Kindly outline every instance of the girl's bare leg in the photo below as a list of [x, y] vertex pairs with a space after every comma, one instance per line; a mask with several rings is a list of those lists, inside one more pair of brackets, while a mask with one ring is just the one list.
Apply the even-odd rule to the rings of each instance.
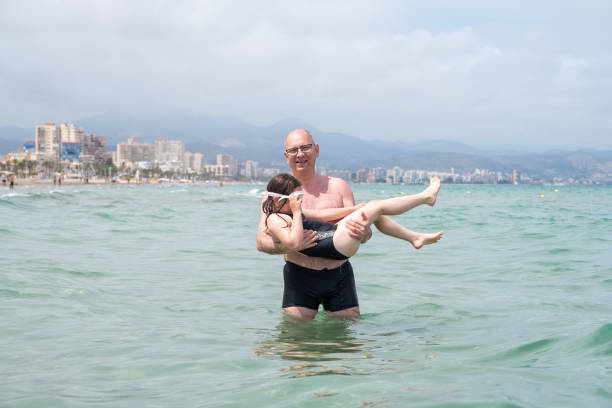
[[375, 223], [378, 230], [387, 235], [405, 240], [411, 243], [416, 249], [420, 249], [422, 246], [435, 243], [441, 238], [443, 233], [442, 231], [435, 233], [422, 233], [409, 230], [404, 227], [392, 219], [386, 216], [380, 216], [378, 220]]
[[[366, 214], [369, 225], [378, 221], [382, 215], [399, 215], [415, 207], [423, 204], [427, 204], [431, 206], [435, 204], [440, 187], [440, 182], [439, 178], [435, 177], [431, 179], [430, 184], [423, 192], [417, 194], [392, 198], [383, 200], [375, 200], [368, 203], [360, 209], [352, 213], [340, 222], [333, 238], [334, 245], [339, 252], [349, 257], [355, 254], [359, 248], [360, 242], [354, 239], [348, 234], [348, 230], [344, 226], [345, 220], [355, 217], [361, 217], [360, 213], [362, 212]], [[412, 245], [424, 245], [426, 240], [436, 242], [439, 238], [430, 237], [424, 239], [422, 244], [418, 243]], [[395, 229], [396, 233], [400, 233], [396, 228], [403, 226], [396, 223]]]
[[441, 186], [439, 178], [433, 177], [430, 182], [430, 184], [425, 190], [420, 193], [412, 195], [396, 197], [383, 200], [375, 200], [367, 204], [362, 209], [371, 220], [374, 224], [380, 215], [397, 215], [402, 214], [422, 204], [427, 204], [431, 206], [435, 205], [436, 199]]

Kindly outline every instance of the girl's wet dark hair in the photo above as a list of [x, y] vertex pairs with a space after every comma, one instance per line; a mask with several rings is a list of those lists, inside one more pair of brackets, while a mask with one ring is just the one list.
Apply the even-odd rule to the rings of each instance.
[[[301, 184], [296, 178], [289, 174], [285, 173], [280, 173], [272, 178], [267, 185], [267, 191], [284, 195], [290, 195], [296, 188], [301, 186]], [[275, 201], [273, 197], [268, 196], [262, 205], [262, 209], [266, 216], [265, 224], [267, 229], [267, 219], [272, 214], [279, 213], [283, 205], [279, 204], [280, 200]]]

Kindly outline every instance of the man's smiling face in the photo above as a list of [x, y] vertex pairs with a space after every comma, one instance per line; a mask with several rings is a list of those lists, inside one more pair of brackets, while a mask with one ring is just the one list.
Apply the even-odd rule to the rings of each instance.
[[314, 174], [315, 168], [315, 163], [319, 153], [319, 146], [315, 144], [310, 134], [304, 130], [295, 130], [288, 135], [285, 142], [285, 156], [288, 164], [294, 174]]

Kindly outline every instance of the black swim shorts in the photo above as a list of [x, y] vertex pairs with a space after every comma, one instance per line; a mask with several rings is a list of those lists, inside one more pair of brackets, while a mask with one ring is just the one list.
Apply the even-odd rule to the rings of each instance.
[[326, 311], [334, 312], [358, 306], [358, 302], [353, 271], [349, 261], [334, 269], [316, 270], [303, 267], [286, 261], [284, 269], [284, 290], [282, 307], [299, 306], [315, 310], [317, 311], [321, 303]]

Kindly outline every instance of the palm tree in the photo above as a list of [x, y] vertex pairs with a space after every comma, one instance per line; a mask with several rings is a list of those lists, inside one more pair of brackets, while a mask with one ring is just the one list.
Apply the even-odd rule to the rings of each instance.
[[54, 167], [54, 163], [50, 161], [47, 160], [43, 162], [43, 166], [45, 169], [45, 173], [47, 177], [49, 177], [52, 169]]
[[22, 160], [16, 163], [17, 171], [17, 176], [20, 172], [22, 176], [24, 175], [24, 171], [26, 166], [25, 160]]
[[37, 166], [37, 162], [33, 160], [28, 160], [27, 159], [26, 164], [28, 171], [28, 175], [32, 175], [30, 174], [32, 173], [34, 168]]

